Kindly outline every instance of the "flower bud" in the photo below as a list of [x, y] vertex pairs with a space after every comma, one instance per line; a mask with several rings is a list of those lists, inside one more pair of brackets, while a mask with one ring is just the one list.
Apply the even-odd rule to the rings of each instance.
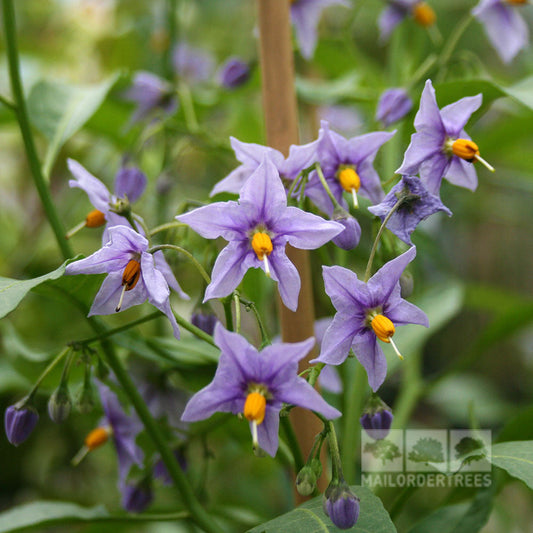
[[213, 335], [215, 326], [218, 320], [215, 314], [208, 312], [204, 310], [199, 310], [191, 315], [191, 323], [209, 335]]
[[305, 465], [299, 472], [296, 478], [296, 488], [299, 494], [303, 496], [308, 496], [312, 494], [316, 488], [317, 477], [315, 472], [313, 468], [309, 465]]
[[383, 123], [385, 127], [386, 127], [401, 119], [410, 112], [412, 105], [412, 100], [404, 89], [400, 88], [392, 88], [394, 89], [389, 89], [382, 93], [379, 100], [376, 113], [376, 120]]
[[342, 481], [341, 482], [331, 483], [324, 494], [323, 507], [325, 513], [336, 527], [340, 529], [348, 529], [354, 526], [358, 519], [360, 508], [360, 499], [352, 493], [346, 482]]
[[344, 209], [340, 210], [335, 210], [332, 217], [333, 220], [341, 224], [346, 228], [343, 231], [332, 239], [335, 245], [345, 250], [350, 250], [356, 247], [359, 242], [361, 234], [361, 228], [357, 220], [346, 211]]
[[24, 405], [24, 401], [17, 404], [9, 406], [6, 410], [4, 418], [6, 435], [9, 442], [15, 446], [17, 446], [23, 442], [29, 437], [36, 425], [39, 419], [39, 416], [36, 410], [32, 406]]
[[391, 408], [386, 404], [376, 395], [372, 395], [368, 402], [364, 412], [360, 420], [362, 427], [371, 438], [378, 440], [385, 438], [388, 434], [393, 420], [393, 416]]
[[248, 64], [236, 58], [229, 58], [224, 64], [218, 72], [218, 78], [219, 84], [227, 89], [234, 89], [246, 83], [250, 76], [250, 68]]
[[59, 423], [66, 421], [70, 413], [72, 404], [68, 390], [66, 386], [60, 385], [54, 392], [50, 398], [48, 404], [48, 414], [52, 421]]
[[145, 481], [138, 484], [126, 484], [122, 490], [122, 507], [126, 510], [132, 513], [139, 513], [144, 511], [149, 506], [153, 499], [153, 492], [148, 482]]
[[94, 394], [93, 389], [91, 385], [84, 384], [82, 388], [75, 401], [76, 407], [81, 414], [86, 414], [92, 411], [94, 407]]
[[309, 464], [313, 470], [315, 474], [317, 479], [321, 476], [322, 472], [322, 464], [319, 458], [315, 457], [316, 458], [313, 458]]

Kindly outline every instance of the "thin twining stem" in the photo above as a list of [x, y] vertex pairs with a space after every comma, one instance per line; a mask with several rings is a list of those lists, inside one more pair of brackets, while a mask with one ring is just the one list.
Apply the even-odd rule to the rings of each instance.
[[208, 285], [211, 283], [211, 279], [203, 267], [191, 253], [183, 248], [176, 245], [168, 244], [161, 244], [150, 248], [148, 251], [150, 253], [154, 253], [157, 251], [167, 249], [173, 250], [181, 253], [187, 256], [191, 261], [202, 276]]

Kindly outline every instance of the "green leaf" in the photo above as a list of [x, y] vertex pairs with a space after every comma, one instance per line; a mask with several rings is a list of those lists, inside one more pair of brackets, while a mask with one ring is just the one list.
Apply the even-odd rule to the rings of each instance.
[[296, 88], [299, 97], [306, 101], [319, 104], [329, 104], [344, 100], [348, 100], [352, 101], [357, 100], [373, 100], [376, 98], [367, 90], [361, 90], [359, 87], [359, 74], [353, 71], [333, 80], [326, 81], [322, 80], [312, 80], [301, 78], [296, 78]]
[[[322, 505], [322, 496], [318, 496], [293, 510], [268, 522], [251, 529], [248, 533], [276, 533], [282, 531], [286, 533], [320, 533], [340, 531], [324, 513]], [[397, 532], [391, 520], [380, 499], [371, 492], [368, 488], [359, 486], [351, 486], [352, 491], [360, 498], [360, 511], [359, 518], [355, 526], [344, 531], [372, 533], [388, 533]]]
[[525, 106], [533, 110], [533, 76], [529, 76], [529, 77], [522, 80], [514, 85], [510, 87], [505, 89], [506, 94]]
[[490, 459], [493, 464], [505, 470], [511, 475], [525, 482], [529, 487], [533, 489], [533, 441], [515, 441], [511, 442], [506, 442], [498, 443], [493, 445]]
[[16, 308], [29, 291], [43, 283], [60, 278], [64, 274], [66, 265], [73, 260], [69, 260], [53, 271], [40, 277], [28, 280], [17, 280], [9, 278], [0, 277], [0, 319], [5, 316]]
[[29, 527], [43, 527], [55, 524], [60, 524], [66, 522], [89, 522], [96, 519], [104, 519], [110, 516], [105, 507], [101, 505], [90, 508], [83, 507], [73, 503], [66, 502], [44, 501], [38, 501], [28, 504], [24, 504], [0, 513], [0, 533], [14, 532]]
[[43, 174], [48, 178], [55, 159], [64, 143], [82, 127], [98, 109], [117, 80], [116, 74], [95, 85], [85, 86], [70, 85], [65, 83], [45, 80], [38, 82], [33, 86], [28, 98], [28, 109], [32, 124], [43, 133], [49, 142], [43, 164]]

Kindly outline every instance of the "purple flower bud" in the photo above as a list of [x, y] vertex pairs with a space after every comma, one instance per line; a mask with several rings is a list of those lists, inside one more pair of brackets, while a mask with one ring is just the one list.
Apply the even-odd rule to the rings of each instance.
[[248, 64], [237, 58], [229, 58], [220, 68], [217, 75], [218, 81], [220, 85], [228, 89], [234, 89], [246, 83], [250, 76], [250, 68]]
[[384, 439], [389, 433], [393, 418], [393, 415], [391, 411], [387, 409], [379, 409], [373, 413], [369, 412], [365, 413], [360, 419], [360, 423], [370, 437], [376, 440]]
[[353, 494], [346, 483], [343, 481], [339, 483], [333, 483], [327, 488], [324, 496], [323, 505], [324, 512], [330, 519], [334, 525], [340, 529], [348, 529], [354, 526], [358, 518], [360, 509], [359, 498]]
[[145, 189], [147, 184], [147, 177], [140, 169], [134, 166], [129, 167], [123, 166], [118, 171], [115, 178], [115, 193], [119, 198], [123, 198], [127, 197], [129, 201], [133, 203], [141, 196]]
[[8, 407], [5, 413], [5, 429], [7, 437], [10, 443], [17, 446], [23, 442], [29, 437], [36, 425], [39, 419], [39, 416], [36, 410], [30, 406], [26, 406], [18, 407], [19, 403]]
[[122, 507], [126, 510], [132, 513], [139, 513], [144, 511], [149, 506], [153, 499], [153, 493], [149, 485], [143, 482], [137, 485], [127, 484], [122, 488]]
[[413, 103], [405, 90], [401, 88], [394, 88], [384, 91], [379, 100], [375, 120], [382, 122], [386, 127], [403, 118], [412, 108]]
[[332, 239], [333, 243], [344, 250], [350, 250], [356, 247], [359, 242], [361, 234], [361, 228], [357, 220], [347, 212], [343, 210], [343, 212], [339, 213], [334, 212], [332, 219], [337, 222], [338, 222], [346, 228], [342, 232]]
[[215, 326], [219, 319], [212, 313], [207, 312], [203, 311], [198, 311], [193, 314], [191, 318], [191, 323], [209, 335], [213, 335]]

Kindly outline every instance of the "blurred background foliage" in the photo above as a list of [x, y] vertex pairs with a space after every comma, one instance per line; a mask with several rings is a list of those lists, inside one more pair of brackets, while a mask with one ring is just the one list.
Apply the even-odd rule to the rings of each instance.
[[[145, 2], [140, 0], [23, 0], [16, 3], [22, 72], [27, 94], [41, 104], [43, 82], [69, 88], [109, 85], [81, 128], [59, 148], [49, 174], [55, 204], [66, 228], [79, 223], [91, 208], [85, 194], [68, 186], [67, 156], [77, 160], [110, 187], [124, 155], [139, 165], [149, 177], [148, 189], [137, 208], [151, 227], [170, 220], [187, 199], [205, 201], [211, 187], [237, 165], [229, 144], [230, 135], [247, 142], [264, 143], [257, 47], [255, 2], [241, 0], [186, 0]], [[479, 169], [480, 185], [475, 193], [445, 184], [441, 198], [455, 215], [451, 218], [437, 216], [421, 226], [412, 238], [418, 248], [414, 298], [433, 320], [430, 330], [419, 333], [414, 328], [399, 332], [408, 359], [403, 367], [391, 358], [391, 372], [381, 392], [386, 402], [409, 413], [408, 428], [459, 428], [477, 426], [492, 430], [495, 440], [502, 430], [506, 440], [533, 439], [533, 303], [533, 250], [531, 197], [533, 190], [533, 97], [533, 51], [523, 52], [505, 68], [490, 47], [480, 25], [474, 21], [461, 40], [443, 84], [436, 84], [439, 106], [483, 90], [487, 104], [466, 129], [496, 170], [495, 175]], [[377, 127], [373, 119], [379, 94], [389, 86], [408, 86], [419, 63], [437, 50], [425, 32], [407, 20], [397, 29], [390, 46], [377, 46], [377, 18], [383, 3], [358, 0], [349, 12], [342, 8], [328, 9], [320, 24], [321, 38], [312, 64], [295, 55], [302, 143], [316, 139], [320, 119], [331, 105], [343, 105], [342, 117], [351, 118], [346, 135], [363, 134]], [[0, 509], [36, 499], [55, 499], [119, 509], [115, 455], [111, 445], [95, 452], [75, 469], [69, 464], [88, 431], [99, 421], [99, 408], [89, 415], [74, 412], [66, 423], [57, 426], [46, 417], [46, 400], [59, 381], [59, 371], [46, 380], [37, 401], [41, 419], [32, 437], [18, 449], [0, 437], [1, 476]], [[250, 526], [291, 509], [294, 503], [288, 474], [279, 461], [252, 457], [245, 423], [225, 420], [208, 438], [198, 438], [189, 453], [193, 483], [207, 479], [205, 498], [214, 506], [236, 515], [235, 524]], [[36, 277], [57, 268], [62, 261], [32, 182], [14, 114], [0, 104], [0, 276], [21, 279]], [[2, 410], [24, 395], [47, 363], [69, 341], [92, 336], [80, 314], [50, 288], [30, 293], [18, 308], [0, 323], [0, 404]], [[175, 115], [155, 124], [130, 124], [133, 106], [122, 98], [136, 71], [147, 70], [169, 78], [169, 7], [176, 5], [175, 39], [205, 50], [217, 66], [234, 54], [253, 64], [251, 79], [244, 86], [230, 91], [219, 86], [214, 77], [190, 88], [200, 128], [190, 128], [182, 105]], [[519, 481], [507, 483], [484, 532], [527, 531], [533, 521], [532, 496]], [[400, 163], [411, 133], [423, 80], [408, 88], [416, 106], [376, 160], [379, 173], [386, 182]], [[472, 490], [416, 492], [396, 524], [404, 532], [434, 508], [436, 501], [460, 502], [472, 496]], [[207, 356], [200, 369], [173, 345], [167, 369], [177, 384], [194, 379], [197, 387], [208, 382], [215, 362]], [[363, 203], [358, 216], [364, 229], [361, 245], [349, 254], [329, 246], [325, 256], [360, 270], [365, 264], [375, 224]], [[193, 296], [192, 303], [173, 300], [174, 309], [188, 319], [203, 289], [200, 278], [185, 259], [167, 255], [181, 284]], [[254, 271], [245, 277], [244, 290], [257, 301], [272, 334], [277, 333], [273, 287]], [[140, 343], [167, 331], [163, 321], [142, 325], [135, 345], [132, 335], [118, 340], [125, 356], [161, 359], [160, 352]], [[445, 40], [473, 2], [434, 2], [440, 31]], [[194, 234], [181, 229], [169, 236], [209, 264], [217, 250]], [[85, 230], [71, 240], [76, 253], [90, 254], [101, 245], [101, 230]], [[322, 290], [319, 253], [314, 251], [318, 316], [329, 316], [333, 310]], [[402, 378], [418, 363], [421, 387], [413, 401], [402, 396]], [[158, 486], [152, 511], [173, 509], [176, 497], [172, 489]], [[9, 99], [10, 90], [3, 44], [0, 40], [0, 93]], [[112, 327], [150, 312], [144, 307], [106, 319]], [[144, 532], [189, 531], [176, 524], [142, 525]], [[501, 95], [522, 79], [522, 101]], [[80, 291], [88, 303], [99, 285], [97, 278]], [[121, 526], [83, 526], [83, 531], [117, 531]], [[39, 149], [44, 159], [48, 145], [45, 137], [36, 130]], [[70, 386], [73, 391], [81, 385], [82, 369], [76, 369]], [[389, 488], [381, 494], [387, 508], [397, 495]], [[351, 382], [351, 366], [342, 369], [346, 386]], [[251, 318], [245, 315], [245, 327], [255, 336]], [[343, 396], [327, 398], [342, 409]], [[532, 23], [531, 9], [523, 11]]]

